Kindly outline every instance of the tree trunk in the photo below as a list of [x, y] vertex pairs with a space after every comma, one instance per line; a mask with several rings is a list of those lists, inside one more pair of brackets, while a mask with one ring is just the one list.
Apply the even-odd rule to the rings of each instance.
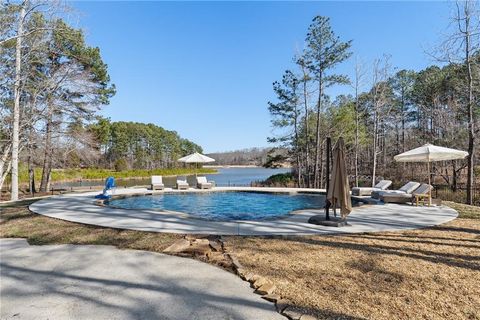
[[310, 165], [310, 161], [309, 156], [310, 158], [309, 149], [310, 149], [309, 144], [309, 125], [308, 127], [309, 117], [308, 107], [307, 84], [306, 76], [304, 73], [303, 88], [304, 101], [305, 115], [305, 166], [306, 184], [307, 188], [311, 188], [311, 182]]
[[11, 200], [18, 200], [19, 184], [18, 170], [19, 148], [19, 137], [20, 115], [20, 104], [21, 70], [22, 49], [23, 31], [23, 27], [25, 15], [25, 6], [28, 4], [26, 0], [21, 6], [18, 23], [16, 46], [15, 69], [14, 96], [13, 116], [12, 133], [12, 154], [11, 158], [12, 162], [11, 169]]
[[374, 112], [374, 119], [373, 138], [373, 147], [372, 145], [373, 150], [372, 151], [373, 155], [372, 174], [372, 187], [376, 186], [375, 185], [376, 174], [377, 158], [377, 147], [378, 141], [377, 143], [378, 137], [378, 117], [376, 109]]
[[42, 171], [42, 175], [40, 187], [40, 191], [44, 192], [48, 192], [50, 188], [50, 181], [53, 158], [52, 132], [53, 128], [53, 108], [49, 101], [47, 108], [48, 108], [47, 112], [46, 135], [45, 144], [44, 161]]
[[[295, 101], [294, 112], [294, 122], [295, 150], [297, 166], [297, 187], [301, 187], [302, 185], [302, 180], [301, 182], [302, 174], [301, 164], [300, 155], [299, 145], [298, 124], [298, 108], [297, 101]], [[294, 96], [296, 96], [296, 93], [294, 93]]]
[[9, 156], [11, 153], [11, 144], [8, 144], [3, 151], [2, 157], [0, 159], [0, 191], [1, 191], [6, 178], [10, 172], [11, 166], [11, 161], [9, 161]]
[[455, 192], [457, 191], [458, 185], [457, 173], [456, 162], [455, 160], [452, 160], [452, 164], [453, 168], [452, 173], [452, 191]]
[[358, 89], [358, 79], [357, 82], [355, 86], [355, 129], [354, 150], [354, 168], [355, 182], [355, 186], [357, 187], [359, 186], [358, 175], [358, 159], [359, 137], [359, 110]]
[[473, 107], [473, 83], [472, 68], [470, 41], [471, 34], [470, 33], [470, 14], [466, 11], [465, 18], [465, 58], [467, 69], [468, 98], [468, 104], [467, 108], [468, 116], [468, 149], [469, 157], [468, 155], [467, 174], [467, 197], [466, 201], [468, 205], [473, 205], [473, 189], [474, 167], [475, 138], [474, 118]]
[[317, 112], [316, 135], [316, 147], [315, 154], [314, 177], [314, 186], [315, 188], [319, 188], [321, 183], [321, 179], [319, 182], [319, 175], [320, 155], [321, 141], [320, 132], [321, 110], [322, 90], [322, 76], [320, 72], [319, 81], [319, 93], [317, 105]]

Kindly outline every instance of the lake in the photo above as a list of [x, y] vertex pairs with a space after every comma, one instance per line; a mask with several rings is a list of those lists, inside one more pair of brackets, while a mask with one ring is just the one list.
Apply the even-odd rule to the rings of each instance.
[[[284, 168], [272, 169], [260, 167], [255, 167], [239, 168], [234, 167], [230, 168], [217, 168], [218, 174], [206, 174], [208, 180], [214, 180], [217, 186], [249, 186], [252, 182], [265, 180], [272, 175], [276, 174], [289, 172], [291, 168]], [[53, 188], [58, 189], [74, 187], [80, 187], [99, 186], [104, 184], [104, 181], [96, 180], [83, 180], [81, 181], [77, 181], [53, 183]], [[139, 179], [116, 179], [117, 186], [122, 187], [142, 186], [150, 184], [150, 178], [141, 178]], [[166, 187], [171, 187], [175, 185], [176, 181], [176, 177], [164, 177], [163, 180]], [[189, 184], [193, 186], [195, 183], [195, 175], [191, 175], [186, 177]]]

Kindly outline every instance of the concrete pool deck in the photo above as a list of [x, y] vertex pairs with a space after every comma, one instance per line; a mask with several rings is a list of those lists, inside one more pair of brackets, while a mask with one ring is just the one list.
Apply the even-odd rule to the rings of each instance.
[[[417, 207], [409, 205], [389, 204], [367, 205], [356, 207], [348, 217], [349, 226], [336, 228], [314, 225], [307, 222], [312, 215], [323, 214], [324, 210], [302, 210], [281, 218], [272, 220], [246, 221], [213, 221], [198, 219], [184, 213], [148, 209], [142, 210], [123, 209], [97, 205], [94, 198], [98, 192], [93, 192], [61, 195], [41, 200], [30, 205], [30, 210], [38, 214], [64, 220], [97, 226], [155, 232], [194, 234], [245, 235], [300, 235], [394, 231], [423, 228], [443, 224], [456, 218], [458, 214], [455, 210], [445, 206]], [[300, 192], [325, 192], [317, 189], [234, 187], [218, 187], [211, 191], [191, 189], [186, 192], [246, 191], [277, 192], [295, 193]], [[144, 188], [133, 189], [118, 189], [115, 195], [125, 195], [160, 194], [165, 191], [157, 191], [153, 192]], [[167, 189], [169, 193], [179, 191]]]
[[0, 294], [1, 298], [0, 319], [188, 319], [197, 320], [210, 319], [214, 320], [233, 319], [240, 320], [257, 319], [280, 320], [285, 318], [276, 312], [274, 304], [268, 302], [253, 292], [248, 283], [233, 274], [208, 264], [194, 260], [150, 252], [133, 250], [122, 250], [109, 246], [67, 245], [53, 245], [31, 246], [23, 239], [0, 239], [1, 260], [0, 265]]

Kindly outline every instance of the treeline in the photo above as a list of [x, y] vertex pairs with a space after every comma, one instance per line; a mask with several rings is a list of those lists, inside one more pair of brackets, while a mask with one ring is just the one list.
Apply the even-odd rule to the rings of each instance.
[[169, 131], [153, 124], [148, 124], [133, 122], [111, 122], [107, 119], [101, 118], [95, 123], [87, 127], [86, 130], [93, 134], [96, 142], [95, 149], [99, 152], [98, 165], [108, 168], [114, 166], [117, 170], [138, 169], [148, 169], [176, 167], [178, 164], [177, 159], [183, 156], [196, 152], [202, 152], [202, 148], [198, 145], [186, 139], [181, 138], [175, 131]]
[[[478, 119], [480, 112], [480, 31], [474, 17], [472, 2], [458, 4], [461, 8], [453, 18], [460, 22], [458, 30], [453, 31], [452, 36], [442, 43], [442, 52], [458, 59], [440, 66], [432, 66], [420, 71], [404, 70], [394, 72], [387, 56], [377, 59], [369, 66], [356, 62], [353, 79], [334, 73], [335, 67], [352, 56], [351, 41], [341, 41], [334, 33], [327, 17], [315, 17], [308, 30], [304, 51], [294, 58], [295, 69], [285, 71], [281, 80], [274, 82], [273, 87], [277, 100], [268, 104], [276, 134], [270, 141], [289, 150], [289, 159], [295, 166], [295, 180], [299, 187], [324, 187], [326, 183], [326, 138], [331, 136], [334, 143], [340, 136], [345, 139], [347, 151], [347, 167], [353, 179], [352, 184], [357, 185], [367, 178], [369, 184], [373, 184], [377, 176], [388, 177], [398, 181], [408, 179], [415, 174], [418, 179], [426, 178], [426, 168], [420, 164], [398, 164], [393, 161], [394, 155], [427, 143], [467, 150], [470, 155], [466, 161], [451, 161], [447, 163], [434, 163], [432, 172], [454, 188], [464, 174], [467, 185], [467, 202], [471, 204], [476, 160], [478, 156], [475, 146], [479, 130]], [[329, 86], [345, 85], [350, 94], [340, 95], [332, 99], [327, 93]]]
[[248, 148], [246, 149], [236, 150], [232, 151], [212, 153], [208, 154], [208, 155], [216, 160], [214, 164], [217, 165], [248, 165], [263, 166], [267, 161], [269, 152], [271, 151], [271, 148]]
[[91, 167], [131, 169], [152, 169], [172, 166], [174, 159], [192, 151], [201, 151], [200, 147], [189, 141], [179, 137], [177, 133], [165, 130], [152, 124], [113, 122], [97, 117], [98, 110], [109, 102], [116, 90], [110, 79], [107, 66], [102, 59], [100, 49], [87, 44], [82, 30], [74, 27], [64, 18], [72, 16], [61, 2], [24, 0], [19, 2], [1, 1], [0, 6], [0, 101], [0, 191], [8, 176], [10, 181], [12, 201], [18, 199], [19, 181], [19, 170], [29, 172], [29, 189], [34, 190], [35, 168], [41, 167], [40, 191], [49, 191], [53, 168]]

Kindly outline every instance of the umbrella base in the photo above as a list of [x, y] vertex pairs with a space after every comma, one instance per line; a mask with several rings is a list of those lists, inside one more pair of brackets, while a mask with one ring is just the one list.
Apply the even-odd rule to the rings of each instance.
[[328, 220], [327, 221], [324, 215], [316, 215], [311, 217], [308, 221], [309, 223], [319, 225], [333, 227], [341, 227], [348, 226], [346, 219], [336, 218], [338, 217], [332, 217]]

